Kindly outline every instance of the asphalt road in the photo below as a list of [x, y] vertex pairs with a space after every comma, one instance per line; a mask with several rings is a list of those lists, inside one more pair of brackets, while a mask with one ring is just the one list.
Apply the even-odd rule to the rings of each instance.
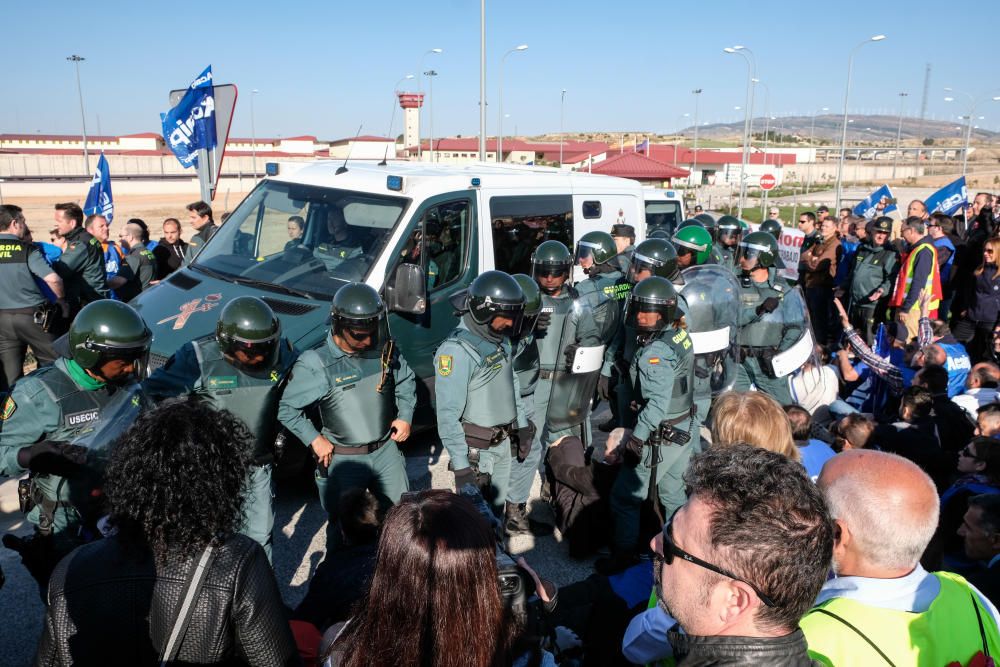
[[[324, 555], [326, 517], [320, 506], [311, 480], [303, 476], [279, 480], [277, 485], [276, 518], [273, 552], [275, 572], [285, 603], [293, 608], [305, 595], [310, 578]], [[20, 563], [18, 555], [0, 546], [0, 563], [6, 576], [6, 583], [0, 594], [0, 666], [20, 667], [31, 665], [45, 613], [34, 582]], [[592, 560], [578, 561], [569, 558], [558, 532], [548, 537], [517, 536], [508, 546], [514, 555], [524, 554], [539, 575], [561, 586], [586, 578], [592, 573]], [[434, 432], [418, 435], [404, 449], [411, 489], [451, 488], [453, 477], [447, 470], [448, 457]], [[17, 510], [16, 480], [6, 480], [0, 487], [0, 534], [8, 532], [29, 536], [31, 529]], [[533, 517], [551, 517], [550, 510], [538, 498], [541, 483], [536, 475], [530, 506]], [[592, 418], [595, 425], [607, 417], [606, 410], [599, 410]], [[595, 439], [606, 439], [605, 435], [595, 428]]]

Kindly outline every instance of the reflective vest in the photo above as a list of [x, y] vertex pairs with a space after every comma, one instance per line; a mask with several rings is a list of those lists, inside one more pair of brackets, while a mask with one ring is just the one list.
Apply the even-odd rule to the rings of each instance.
[[[940, 581], [941, 590], [928, 609], [923, 613], [906, 612], [874, 607], [846, 598], [835, 598], [810, 610], [799, 623], [806, 637], [810, 656], [826, 665], [887, 665], [886, 661], [872, 646], [876, 646], [895, 665], [942, 667], [954, 661], [964, 666], [980, 651], [995, 656], [1000, 652], [1000, 633], [989, 611], [980, 602], [968, 583], [958, 575], [946, 572], [932, 574]], [[853, 629], [823, 611], [834, 614], [858, 630]], [[980, 618], [984, 629], [980, 633]]]
[[[923, 250], [930, 252], [932, 257], [931, 266], [931, 271], [928, 275], [926, 284], [923, 288], [931, 292], [931, 299], [928, 305], [929, 310], [928, 317], [934, 320], [937, 316], [937, 309], [943, 295], [939, 269], [937, 263], [937, 252], [933, 243], [921, 242], [902, 258], [902, 268], [899, 273], [894, 295], [890, 305], [897, 308], [901, 306], [911, 287], [913, 271], [916, 261], [917, 255]], [[913, 308], [918, 308], [915, 303]]]

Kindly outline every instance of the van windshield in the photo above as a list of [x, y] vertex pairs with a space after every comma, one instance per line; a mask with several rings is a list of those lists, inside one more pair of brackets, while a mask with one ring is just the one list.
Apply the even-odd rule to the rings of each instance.
[[681, 221], [681, 208], [679, 203], [675, 201], [657, 200], [647, 200], [645, 203], [645, 210], [647, 230], [647, 235], [657, 229], [665, 229], [671, 236]]
[[193, 268], [230, 280], [314, 298], [330, 299], [340, 286], [348, 282], [364, 280], [382, 252], [408, 204], [409, 199], [275, 181], [263, 181], [229, 216], [193, 262]]

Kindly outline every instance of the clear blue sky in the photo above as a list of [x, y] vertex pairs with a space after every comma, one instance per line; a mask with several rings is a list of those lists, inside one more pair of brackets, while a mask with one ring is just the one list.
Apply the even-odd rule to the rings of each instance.
[[[722, 47], [743, 43], [756, 53], [759, 77], [771, 88], [771, 115], [808, 114], [824, 106], [841, 111], [849, 49], [873, 34], [886, 33], [888, 40], [863, 47], [856, 56], [851, 113], [897, 113], [900, 92], [905, 90], [908, 116], [918, 113], [926, 63], [932, 64], [928, 117], [953, 119], [968, 107], [943, 102], [945, 85], [980, 95], [1000, 94], [994, 45], [995, 1], [830, 2], [669, 2], [665, 0], [487, 0], [489, 133], [496, 133], [499, 61], [504, 51], [526, 42], [530, 49], [507, 57], [504, 74], [505, 133], [534, 134], [559, 131], [559, 92], [566, 87], [565, 127], [569, 131], [668, 131], [690, 123], [693, 88], [701, 87], [700, 121], [729, 122], [742, 118], [746, 80], [745, 60], [722, 52]], [[4, 3], [4, 104], [0, 106], [0, 132], [78, 133], [80, 120], [73, 66], [64, 59], [75, 52], [87, 58], [81, 68], [89, 133], [114, 134], [160, 130], [158, 113], [167, 109], [167, 91], [184, 86], [210, 63], [218, 83], [236, 83], [241, 93], [231, 134], [250, 136], [249, 90], [256, 88], [255, 115], [257, 136], [312, 134], [327, 140], [353, 135], [362, 122], [365, 134], [386, 134], [390, 120], [393, 84], [407, 73], [417, 73], [423, 52], [436, 47], [445, 53], [425, 58], [425, 69], [437, 69], [433, 106], [435, 134], [478, 134], [479, 2], [472, 0], [374, 1], [125, 2], [45, 0]], [[983, 102], [977, 110], [983, 128], [1000, 129], [1000, 102]], [[757, 115], [763, 116], [763, 101], [758, 96]], [[393, 134], [402, 130], [398, 112]]]

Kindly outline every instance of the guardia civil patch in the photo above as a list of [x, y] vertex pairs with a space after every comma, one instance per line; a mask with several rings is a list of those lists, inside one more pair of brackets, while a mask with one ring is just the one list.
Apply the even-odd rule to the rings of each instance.
[[3, 405], [2, 412], [0, 412], [0, 420], [7, 420], [16, 412], [17, 406], [14, 399], [9, 395]]
[[438, 373], [442, 376], [448, 376], [451, 374], [453, 367], [453, 355], [440, 355], [438, 359]]
[[238, 386], [238, 380], [237, 376], [210, 376], [207, 381], [207, 385], [209, 389], [219, 389], [234, 388]]

